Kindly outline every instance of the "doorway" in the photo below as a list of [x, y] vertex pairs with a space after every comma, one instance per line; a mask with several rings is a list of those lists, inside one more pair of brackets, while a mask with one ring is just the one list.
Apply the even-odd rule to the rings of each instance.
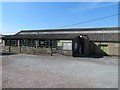
[[82, 37], [78, 36], [77, 38], [73, 39], [72, 44], [72, 53], [73, 57], [75, 57], [84, 56], [85, 54], [84, 45], [85, 47], [84, 42], [85, 44], [85, 39]]

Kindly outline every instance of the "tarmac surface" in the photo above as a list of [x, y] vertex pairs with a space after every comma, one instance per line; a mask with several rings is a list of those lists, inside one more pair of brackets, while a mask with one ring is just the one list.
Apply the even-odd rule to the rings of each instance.
[[117, 57], [113, 57], [95, 58], [85, 58], [81, 57], [77, 58], [73, 58], [72, 56], [52, 55], [54, 56], [37, 55], [17, 54], [10, 54], [6, 55], [1, 55], [0, 58], [2, 58], [2, 87], [5, 88], [118, 88], [118, 59]]

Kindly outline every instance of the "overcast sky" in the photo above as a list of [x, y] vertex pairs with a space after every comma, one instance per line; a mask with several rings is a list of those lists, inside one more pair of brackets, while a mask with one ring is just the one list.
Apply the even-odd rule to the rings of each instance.
[[[66, 25], [73, 24], [86, 21], [103, 17], [111, 15], [118, 13], [118, 3], [116, 2], [55, 2], [57, 3], [53, 2], [3, 2], [2, 5], [2, 33], [4, 34], [8, 34], [15, 33], [21, 30], [28, 29], [48, 29], [60, 27]], [[64, 27], [67, 28], [80, 28], [99, 27], [117, 27], [118, 25], [118, 17], [117, 15], [115, 16], [104, 19], [92, 22], [82, 24], [68, 27]]]

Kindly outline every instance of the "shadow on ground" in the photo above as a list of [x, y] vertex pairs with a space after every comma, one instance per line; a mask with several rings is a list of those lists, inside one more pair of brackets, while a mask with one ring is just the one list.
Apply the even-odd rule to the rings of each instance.
[[92, 56], [88, 56], [88, 58], [103, 58], [105, 56], [101, 55], [90, 55]]
[[13, 55], [17, 54], [17, 53], [5, 52], [0, 52], [0, 56], [2, 56]]
[[85, 56], [87, 55], [82, 55], [77, 57], [89, 58], [104, 58], [104, 56], [110, 56], [108, 55], [91, 55]]

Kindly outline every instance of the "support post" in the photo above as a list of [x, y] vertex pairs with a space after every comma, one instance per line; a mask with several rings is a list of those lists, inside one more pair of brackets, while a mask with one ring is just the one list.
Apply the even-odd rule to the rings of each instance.
[[5, 46], [5, 40], [2, 40], [2, 46]]
[[19, 39], [17, 45], [18, 43], [18, 47], [20, 47], [20, 41]]
[[35, 48], [39, 47], [38, 46], [38, 40], [35, 40]]
[[20, 54], [21, 52], [20, 40], [18, 40], [18, 47]]
[[9, 40], [9, 52], [11, 52], [11, 40]]
[[51, 52], [51, 56], [53, 56], [53, 52], [52, 47], [53, 43], [51, 39], [51, 46], [50, 44]]
[[53, 56], [53, 52], [52, 54], [53, 50], [52, 52], [52, 46], [51, 48], [51, 56]]

